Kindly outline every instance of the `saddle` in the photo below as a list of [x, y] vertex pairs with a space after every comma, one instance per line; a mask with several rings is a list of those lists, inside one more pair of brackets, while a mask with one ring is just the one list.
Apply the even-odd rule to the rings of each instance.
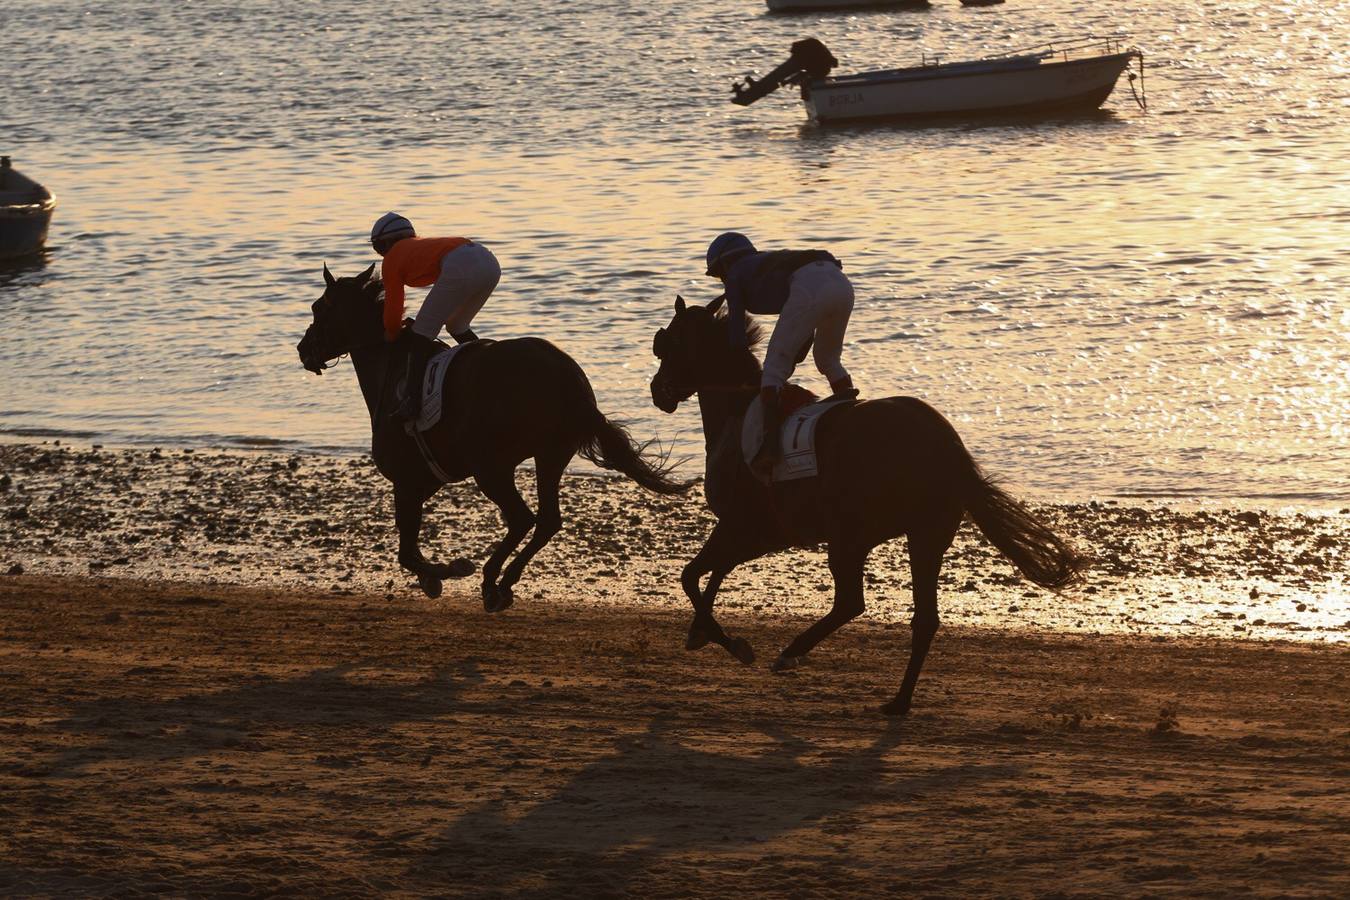
[[[421, 395], [421, 405], [417, 421], [405, 423], [405, 429], [409, 434], [428, 431], [439, 422], [446, 412], [443, 391], [445, 380], [452, 364], [472, 347], [494, 343], [490, 340], [475, 340], [449, 347], [440, 341], [434, 341], [436, 346], [424, 366], [420, 385]], [[395, 388], [394, 402], [399, 405], [407, 398], [410, 386], [401, 378]]]
[[[821, 400], [807, 390], [796, 385], [788, 384], [780, 391], [781, 439], [782, 457], [776, 462], [767, 480], [757, 475], [766, 484], [810, 478], [818, 475], [818, 463], [816, 453], [816, 432], [822, 418], [832, 410], [858, 402], [851, 396], [834, 396]], [[756, 398], [748, 408], [742, 426], [741, 447], [744, 460], [749, 465], [758, 453], [763, 441], [763, 411], [760, 399]]]
[[[454, 361], [466, 347], [471, 346], [473, 342], [438, 349], [426, 363], [420, 388], [422, 392], [420, 414], [415, 424], [417, 432], [425, 432], [435, 426], [441, 419], [443, 407], [443, 389], [445, 377]], [[409, 423], [410, 427], [415, 423]]]
[[414, 440], [431, 474], [443, 483], [448, 483], [452, 480], [436, 460], [433, 452], [425, 438], [425, 433], [438, 424], [448, 411], [444, 395], [445, 380], [453, 364], [473, 349], [495, 342], [477, 339], [453, 346], [441, 346], [426, 363], [421, 384], [417, 386], [401, 385], [403, 395], [414, 386], [422, 391], [422, 403], [417, 421], [405, 423], [404, 429]]

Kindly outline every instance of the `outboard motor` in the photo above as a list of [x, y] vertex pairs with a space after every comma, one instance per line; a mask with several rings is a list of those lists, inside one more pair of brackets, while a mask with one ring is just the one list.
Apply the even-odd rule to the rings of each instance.
[[839, 63], [821, 41], [814, 38], [808, 38], [794, 42], [791, 46], [791, 55], [787, 61], [759, 80], [747, 75], [744, 83], [734, 83], [732, 102], [738, 105], [747, 106], [782, 86], [825, 77]]

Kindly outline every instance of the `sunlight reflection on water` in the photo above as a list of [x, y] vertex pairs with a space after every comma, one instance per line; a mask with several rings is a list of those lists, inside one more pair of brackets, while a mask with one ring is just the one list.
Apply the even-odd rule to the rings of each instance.
[[[480, 319], [484, 335], [544, 334], [581, 360], [605, 409], [696, 460], [702, 447], [692, 411], [666, 418], [649, 407], [650, 334], [665, 321], [674, 293], [705, 300], [715, 293], [698, 264], [708, 237], [725, 228], [744, 229], [766, 246], [829, 244], [859, 289], [847, 357], [867, 393], [914, 393], [946, 412], [987, 468], [1040, 497], [1106, 494], [1350, 500], [1350, 316], [1344, 303], [1350, 268], [1342, 259], [1350, 210], [1350, 133], [1343, 20], [1350, 3], [1156, 3], [1085, 9], [1062, 0], [987, 13], [944, 3], [924, 13], [768, 18], [757, 3], [702, 0], [659, 10], [613, 4], [489, 3], [473, 16], [456, 9], [387, 10], [369, 3], [193, 4], [193, 12], [122, 0], [81, 11], [77, 30], [65, 4], [44, 4], [10, 24], [4, 40], [35, 48], [25, 57], [0, 52], [6, 84], [32, 85], [6, 101], [16, 165], [46, 182], [60, 198], [46, 265], [0, 272], [0, 308], [9, 324], [0, 362], [5, 391], [0, 428], [87, 432], [122, 441], [284, 442], [358, 450], [367, 440], [356, 385], [344, 366], [320, 380], [301, 372], [293, 351], [320, 285], [320, 264], [351, 273], [372, 260], [362, 238], [375, 214], [397, 207], [432, 232], [472, 234], [490, 244], [506, 267], [501, 287]], [[784, 92], [743, 111], [723, 102], [731, 77], [778, 63], [791, 40], [810, 32], [827, 41], [846, 69], [910, 63], [938, 48], [950, 58], [1032, 44], [1052, 36], [1127, 29], [1148, 53], [1148, 116], [1118, 92], [1103, 113], [1068, 122], [817, 129]], [[406, 18], [395, 79], [378, 38]]]

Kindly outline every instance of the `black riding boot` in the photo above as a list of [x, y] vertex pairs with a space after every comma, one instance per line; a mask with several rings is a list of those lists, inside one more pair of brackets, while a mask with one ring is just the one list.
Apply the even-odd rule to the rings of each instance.
[[408, 343], [405, 389], [406, 395], [403, 403], [397, 412], [398, 417], [407, 422], [415, 422], [421, 412], [424, 376], [427, 363], [438, 347], [436, 342], [408, 330], [403, 337]]
[[763, 415], [763, 432], [761, 446], [752, 463], [752, 467], [762, 474], [768, 474], [781, 457], [781, 432], [782, 420], [779, 402], [779, 392], [776, 388], [764, 387], [760, 393], [761, 408]]
[[451, 335], [457, 344], [461, 344], [478, 339], [477, 335], [470, 329], [465, 329], [464, 331]]
[[830, 386], [832, 391], [832, 395], [830, 399], [857, 399], [859, 395], [858, 389], [854, 387], [851, 378], [847, 375], [836, 381], [831, 381]]

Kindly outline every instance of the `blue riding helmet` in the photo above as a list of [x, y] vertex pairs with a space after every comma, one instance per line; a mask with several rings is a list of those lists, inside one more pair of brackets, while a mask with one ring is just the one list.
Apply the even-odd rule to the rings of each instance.
[[707, 276], [718, 277], [723, 268], [735, 259], [755, 251], [754, 245], [745, 235], [735, 232], [722, 233], [712, 241], [707, 252]]

